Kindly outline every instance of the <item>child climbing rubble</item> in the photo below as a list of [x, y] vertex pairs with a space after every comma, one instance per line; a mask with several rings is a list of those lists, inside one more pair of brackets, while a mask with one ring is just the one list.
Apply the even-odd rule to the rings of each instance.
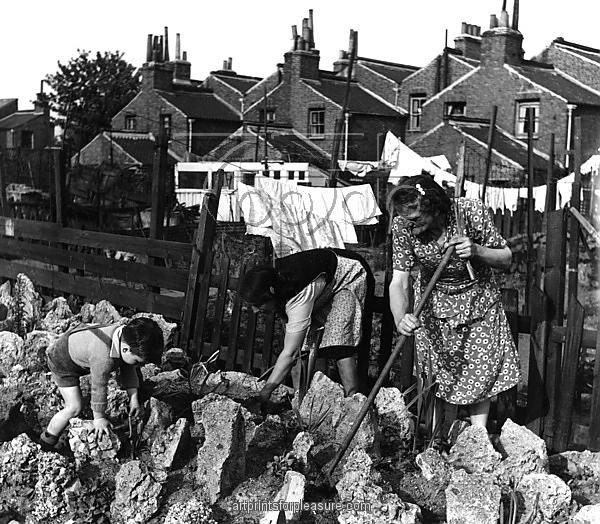
[[91, 374], [91, 407], [96, 438], [100, 438], [104, 433], [108, 435], [111, 424], [106, 417], [108, 379], [112, 371], [119, 370], [119, 381], [128, 394], [130, 416], [140, 415], [141, 407], [138, 395], [139, 380], [137, 368], [147, 363], [159, 364], [164, 347], [162, 331], [155, 321], [142, 317], [131, 320], [127, 324], [95, 325], [80, 325], [63, 334], [47, 352], [47, 362], [54, 380], [65, 403], [65, 407], [54, 415], [47, 428], [40, 436], [42, 446], [47, 449], [54, 448], [60, 435], [69, 423], [70, 419], [78, 416], [82, 409], [82, 397], [79, 380], [80, 376]]

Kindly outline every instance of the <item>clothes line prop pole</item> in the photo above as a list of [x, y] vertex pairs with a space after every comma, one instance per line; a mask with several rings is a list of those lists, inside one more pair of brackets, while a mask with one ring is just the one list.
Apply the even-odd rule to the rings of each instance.
[[[399, 355], [408, 337], [401, 335], [393, 351], [380, 374], [368, 397], [364, 403], [359, 413], [350, 430], [346, 436], [328, 471], [328, 476], [330, 479], [332, 474], [347, 450], [367, 413], [388, 375], [394, 362]], [[443, 271], [447, 265], [454, 251], [454, 246], [450, 246], [446, 251], [441, 261], [423, 293], [422, 297], [415, 308], [413, 314], [418, 317], [432, 292]]]

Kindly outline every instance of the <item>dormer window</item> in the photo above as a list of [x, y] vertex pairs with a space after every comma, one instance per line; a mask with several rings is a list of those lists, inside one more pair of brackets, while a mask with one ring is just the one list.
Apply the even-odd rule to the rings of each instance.
[[522, 102], [517, 102], [516, 110], [515, 129], [515, 135], [519, 138], [528, 138], [527, 119], [527, 110], [531, 109], [533, 113], [533, 137], [537, 139], [539, 128], [540, 105], [539, 101], [526, 101]]
[[454, 101], [452, 102], [446, 102], [444, 105], [444, 115], [451, 118], [454, 117], [461, 117], [466, 116], [466, 101]]
[[129, 131], [133, 131], [136, 130], [136, 116], [134, 115], [126, 115], [125, 118], [125, 130]]

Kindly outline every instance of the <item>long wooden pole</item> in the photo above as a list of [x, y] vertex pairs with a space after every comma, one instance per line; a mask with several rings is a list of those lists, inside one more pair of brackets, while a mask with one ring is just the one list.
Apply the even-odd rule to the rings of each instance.
[[[351, 442], [359, 428], [369, 409], [387, 377], [395, 361], [399, 355], [403, 346], [407, 339], [406, 335], [401, 335], [393, 351], [381, 372], [369, 395], [363, 405], [359, 413], [350, 430], [346, 436], [331, 465], [328, 471], [328, 475], [330, 476], [347, 450]], [[447, 265], [454, 251], [454, 247], [450, 246], [446, 251], [441, 261], [423, 293], [413, 313], [416, 317], [419, 315], [432, 292], [443, 271]]]
[[153, 167], [152, 178], [151, 209], [150, 238], [159, 239], [162, 235], [165, 211], [164, 207], [165, 191], [165, 182], [167, 174], [167, 157], [168, 139], [165, 128], [161, 119], [159, 119], [161, 123], [158, 136], [157, 145], [157, 150], [155, 154]]
[[343, 104], [341, 110], [340, 115], [336, 120], [330, 167], [330, 181], [329, 186], [335, 188], [337, 184], [337, 176], [339, 151], [343, 124], [346, 117], [350, 96], [350, 92], [352, 77], [353, 66], [356, 58], [357, 42], [357, 32], [352, 29], [350, 38], [351, 46]]
[[[569, 240], [568, 277], [568, 307], [571, 308], [573, 301], [577, 299], [578, 289], [578, 267], [579, 245], [579, 224], [575, 215], [571, 212], [569, 222]], [[571, 207], [579, 212], [580, 206], [581, 172], [582, 152], [581, 117], [577, 116], [574, 120], [574, 181], [572, 186]]]
[[492, 160], [493, 146], [495, 134], [498, 106], [493, 106], [492, 111], [489, 128], [486, 159], [485, 166], [485, 170], [481, 194], [481, 199], [485, 204], [485, 198], [487, 186], [491, 170]]
[[533, 188], [534, 168], [533, 157], [534, 142], [533, 144], [534, 121], [534, 112], [532, 108], [528, 108], [526, 113], [527, 131], [527, 147], [528, 151], [527, 170], [527, 184], [528, 190], [527, 213], [527, 269], [525, 295], [525, 309], [530, 315], [530, 294], [533, 283], [534, 260], [533, 245], [533, 225], [534, 209]]

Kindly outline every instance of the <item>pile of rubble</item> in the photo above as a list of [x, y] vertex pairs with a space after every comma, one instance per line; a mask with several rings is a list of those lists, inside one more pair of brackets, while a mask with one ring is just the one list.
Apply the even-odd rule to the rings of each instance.
[[[331, 462], [366, 399], [361, 393], [345, 399], [342, 387], [318, 371], [301, 404], [287, 387], [278, 387], [266, 409], [255, 400], [262, 384], [257, 378], [235, 371], [222, 372], [199, 363], [192, 365], [182, 349], [169, 348], [160, 367], [144, 366], [142, 396], [145, 401], [145, 417], [132, 423], [127, 416], [127, 395], [110, 381], [107, 412], [115, 428], [109, 437], [95, 441], [89, 409], [71, 423], [56, 452], [43, 452], [35, 438], [62, 403], [44, 363], [45, 350], [63, 331], [80, 322], [120, 322], [124, 319], [110, 303], [87, 304], [75, 315], [62, 297], [44, 304], [26, 277], [20, 276], [20, 296], [5, 287], [0, 289], [0, 301], [8, 310], [0, 340], [0, 519], [31, 523], [155, 523], [180, 524], [228, 522], [239, 523], [315, 522], [412, 524], [424, 521], [421, 507], [406, 499], [405, 490], [382, 474], [382, 465], [406, 456], [414, 435], [414, 423], [400, 390], [383, 387], [338, 467], [329, 475]], [[497, 523], [502, 506], [507, 512], [512, 502], [520, 522], [593, 522], [600, 512], [600, 496], [591, 496], [600, 485], [600, 454], [570, 452], [548, 458], [544, 442], [528, 430], [508, 420], [494, 446], [483, 429], [467, 426], [457, 437], [448, 455], [429, 449], [416, 457], [422, 480], [444, 493], [447, 523]], [[173, 341], [176, 326], [156, 316], [168, 345]], [[84, 396], [90, 383], [82, 380]]]

